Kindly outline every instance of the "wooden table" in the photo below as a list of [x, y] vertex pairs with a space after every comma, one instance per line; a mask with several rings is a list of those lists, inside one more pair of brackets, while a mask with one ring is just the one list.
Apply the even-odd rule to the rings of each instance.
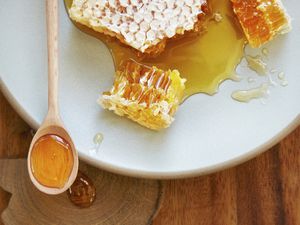
[[[158, 189], [158, 193], [147, 220], [139, 223], [145, 224], [162, 225], [182, 224], [232, 225], [238, 224], [243, 225], [251, 224], [255, 225], [262, 224], [268, 225], [273, 224], [285, 224], [296, 225], [300, 224], [300, 126], [279, 143], [263, 154], [239, 166], [209, 175], [191, 179], [162, 181], [155, 181], [159, 185], [153, 187]], [[32, 136], [32, 130], [13, 110], [4, 97], [0, 93], [0, 158], [25, 158]], [[143, 216], [143, 205], [133, 219], [128, 219], [123, 223], [117, 220], [121, 214], [127, 213], [126, 211], [113, 214], [111, 220], [102, 224], [128, 224], [139, 225], [136, 217]], [[12, 196], [0, 188], [0, 213], [6, 208]], [[112, 175], [106, 172], [101, 172], [108, 176], [123, 179], [121, 175]], [[26, 217], [21, 220], [26, 222]], [[136, 179], [130, 179], [131, 183]], [[145, 198], [145, 202], [150, 201]], [[113, 196], [109, 197], [113, 200]]]

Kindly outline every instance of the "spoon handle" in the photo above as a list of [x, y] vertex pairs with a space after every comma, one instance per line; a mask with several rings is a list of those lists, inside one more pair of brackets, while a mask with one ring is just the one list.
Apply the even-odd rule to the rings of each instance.
[[58, 101], [58, 0], [46, 0], [46, 5], [47, 27], [47, 36], [48, 58], [48, 115], [52, 118], [59, 118]]

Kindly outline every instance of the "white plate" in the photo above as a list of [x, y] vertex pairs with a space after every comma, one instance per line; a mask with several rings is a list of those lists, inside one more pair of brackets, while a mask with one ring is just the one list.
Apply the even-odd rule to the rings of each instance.
[[[74, 140], [81, 158], [92, 164], [107, 170], [128, 175], [155, 178], [164, 178], [192, 176], [206, 173], [234, 165], [250, 158], [270, 147], [286, 135], [299, 124], [300, 100], [300, 15], [298, 11], [300, 7], [299, 1], [291, 0], [285, 3], [293, 19], [293, 31], [289, 34], [276, 39], [269, 48], [272, 56], [270, 60], [273, 66], [285, 72], [289, 83], [287, 87], [277, 87], [271, 88], [271, 94], [266, 104], [262, 104], [258, 99], [247, 104], [236, 102], [230, 98], [231, 92], [236, 89], [249, 87], [247, 82], [238, 82], [227, 81], [221, 85], [219, 93], [212, 97], [202, 94], [195, 95], [187, 100], [181, 107], [176, 116], [176, 121], [169, 129], [159, 132], [154, 132], [144, 128], [130, 121], [103, 110], [95, 103], [100, 92], [106, 90], [111, 86], [113, 77], [113, 64], [109, 52], [101, 42], [82, 33], [73, 26], [66, 15], [62, 2], [60, 6], [60, 101], [62, 117]], [[15, 108], [26, 121], [35, 128], [40, 124], [47, 110], [47, 67], [45, 29], [44, 1], [30, 0], [25, 3], [20, 0], [2, 1], [0, 9], [0, 24], [1, 28], [0, 43], [0, 63], [1, 87], [4, 93]], [[103, 133], [104, 139], [97, 153], [89, 150], [94, 148], [93, 137], [99, 132]], [[241, 68], [242, 73], [250, 73], [245, 68]]]

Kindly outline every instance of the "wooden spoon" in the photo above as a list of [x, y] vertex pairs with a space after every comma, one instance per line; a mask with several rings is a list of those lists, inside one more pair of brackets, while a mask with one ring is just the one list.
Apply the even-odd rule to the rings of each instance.
[[[31, 180], [36, 187], [41, 191], [45, 193], [54, 195], [59, 194], [67, 190], [71, 186], [75, 179], [77, 175], [78, 169], [78, 154], [75, 148], [72, 140], [70, 136], [64, 127], [62, 122], [60, 118], [58, 106], [58, 72], [58, 0], [47, 0], [46, 3], [47, 27], [47, 34], [48, 56], [48, 113], [43, 123], [34, 136], [30, 146], [27, 162], [29, 175]], [[70, 145], [73, 157], [73, 167], [69, 177], [65, 184], [62, 188], [57, 188], [47, 187], [38, 182], [36, 178], [34, 177], [31, 166], [31, 155], [34, 145], [39, 138], [48, 134], [57, 135], [66, 141]], [[52, 164], [48, 166], [51, 168]]]

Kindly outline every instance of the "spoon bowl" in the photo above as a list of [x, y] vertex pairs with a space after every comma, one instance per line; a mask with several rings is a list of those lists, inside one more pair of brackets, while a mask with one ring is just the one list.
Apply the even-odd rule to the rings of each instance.
[[[27, 163], [29, 176], [33, 184], [41, 191], [47, 194], [54, 195], [56, 195], [64, 192], [72, 185], [76, 178], [78, 171], [78, 154], [76, 150], [72, 140], [69, 134], [64, 127], [62, 123], [58, 118], [58, 120], [48, 119], [48, 117], [47, 117], [44, 122], [34, 136], [31, 143], [29, 150]], [[37, 141], [42, 137], [49, 134], [56, 135], [62, 138], [63, 139], [70, 145], [72, 153], [73, 159], [73, 167], [69, 177], [67, 181], [63, 187], [62, 188], [58, 188], [48, 187], [43, 185], [37, 180], [33, 174], [31, 166], [31, 154], [34, 146]]]

